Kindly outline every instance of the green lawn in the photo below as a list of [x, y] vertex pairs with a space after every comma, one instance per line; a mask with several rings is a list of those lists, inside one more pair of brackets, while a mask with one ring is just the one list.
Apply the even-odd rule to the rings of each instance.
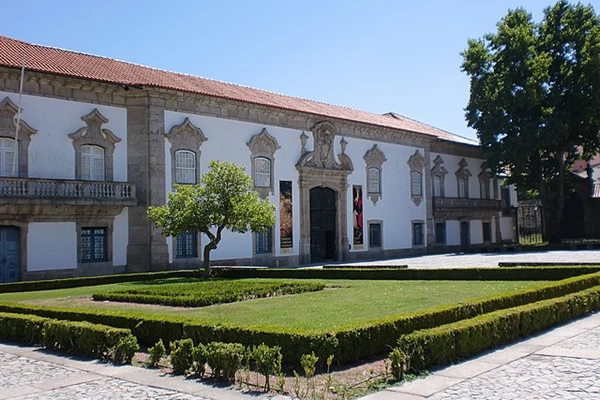
[[309, 331], [325, 331], [359, 325], [384, 317], [410, 313], [442, 305], [452, 305], [470, 300], [542, 285], [548, 282], [542, 281], [396, 281], [324, 280], [328, 287], [322, 291], [209, 306], [200, 308], [182, 308], [122, 303], [95, 302], [91, 300], [91, 294], [100, 291], [126, 289], [141, 283], [125, 283], [88, 287], [32, 292], [8, 293], [0, 294], [0, 301], [15, 301], [52, 307], [72, 307], [105, 310], [126, 310], [141, 314], [168, 314], [200, 319], [210, 323], [229, 323], [247, 325], [265, 325], [285, 328], [292, 327]]

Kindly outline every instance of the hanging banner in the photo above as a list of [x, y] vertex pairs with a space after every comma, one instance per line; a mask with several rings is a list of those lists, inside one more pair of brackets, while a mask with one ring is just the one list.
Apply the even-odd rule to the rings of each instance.
[[362, 190], [362, 186], [353, 186], [353, 214], [354, 218], [353, 229], [353, 244], [356, 246], [363, 246], [363, 205]]
[[293, 206], [292, 197], [292, 181], [279, 181], [280, 215], [280, 249], [291, 249], [293, 246], [293, 227], [292, 204]]

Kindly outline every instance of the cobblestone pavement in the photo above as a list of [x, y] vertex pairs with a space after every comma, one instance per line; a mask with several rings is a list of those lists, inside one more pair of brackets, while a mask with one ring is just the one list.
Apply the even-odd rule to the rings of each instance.
[[558, 399], [562, 400], [581, 399], [600, 399], [600, 312], [535, 337], [484, 355], [463, 363], [442, 369], [426, 377], [367, 396], [363, 400], [464, 400], [468, 399], [503, 400]]
[[595, 262], [600, 263], [600, 250], [575, 250], [573, 251], [546, 251], [524, 252], [479, 253], [475, 254], [453, 253], [402, 258], [386, 260], [382, 260], [363, 262], [354, 262], [346, 264], [375, 265], [408, 265], [409, 268], [450, 268], [473, 267], [497, 267], [499, 262], [519, 262], [540, 263], [544, 262], [553, 263], [573, 263], [577, 262], [588, 263]]
[[187, 380], [182, 377], [165, 374], [158, 371], [129, 366], [116, 366], [95, 361], [76, 360], [63, 356], [55, 356], [36, 348], [0, 344], [0, 400], [71, 400], [75, 399], [112, 400], [149, 400], [153, 399], [168, 400], [274, 400], [278, 398], [260, 393], [244, 393], [230, 387], [216, 387], [193, 380]]

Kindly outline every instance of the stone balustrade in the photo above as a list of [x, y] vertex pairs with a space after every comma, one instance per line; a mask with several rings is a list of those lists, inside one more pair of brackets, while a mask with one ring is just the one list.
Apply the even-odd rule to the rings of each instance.
[[26, 199], [33, 200], [40, 199], [53, 200], [112, 201], [137, 202], [135, 184], [127, 182], [114, 182], [48, 179], [24, 178], [0, 177], [0, 199]]

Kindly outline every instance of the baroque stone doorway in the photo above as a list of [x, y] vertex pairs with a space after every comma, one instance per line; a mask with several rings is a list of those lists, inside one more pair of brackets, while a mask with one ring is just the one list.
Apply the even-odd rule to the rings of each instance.
[[310, 190], [310, 247], [311, 263], [316, 263], [326, 261], [333, 261], [337, 260], [336, 238], [336, 194], [334, 190], [324, 187], [316, 187]]

